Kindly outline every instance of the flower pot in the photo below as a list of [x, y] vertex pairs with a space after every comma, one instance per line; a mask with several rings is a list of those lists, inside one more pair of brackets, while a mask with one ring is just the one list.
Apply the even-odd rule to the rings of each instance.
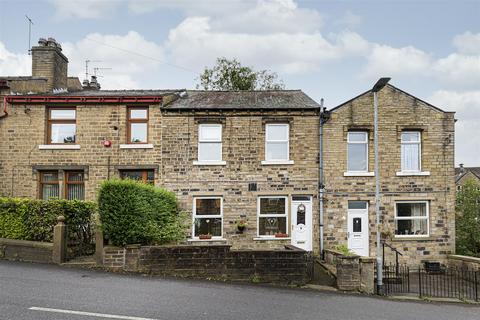
[[204, 233], [203, 235], [199, 235], [199, 239], [202, 240], [207, 240], [212, 238], [212, 235], [208, 234], [205, 235]]
[[287, 238], [288, 236], [288, 234], [284, 233], [276, 233], [275, 236], [275, 238]]

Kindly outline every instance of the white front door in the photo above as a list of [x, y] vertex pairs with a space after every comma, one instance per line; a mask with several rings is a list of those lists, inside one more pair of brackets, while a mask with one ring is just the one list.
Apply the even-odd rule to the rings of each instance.
[[356, 254], [362, 256], [369, 256], [369, 241], [368, 218], [368, 203], [365, 201], [349, 201], [348, 210], [348, 235], [347, 233], [348, 241], [348, 248]]
[[292, 232], [291, 240], [291, 244], [297, 247], [307, 251], [312, 251], [312, 231], [313, 227], [312, 218], [312, 200], [310, 196], [292, 196], [291, 214], [292, 218], [292, 224], [291, 228]]

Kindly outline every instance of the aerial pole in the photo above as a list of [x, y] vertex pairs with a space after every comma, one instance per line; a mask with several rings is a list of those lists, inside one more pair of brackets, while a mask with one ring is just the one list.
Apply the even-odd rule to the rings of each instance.
[[26, 15], [25, 16], [28, 21], [28, 51], [28, 55], [31, 55], [31, 26], [34, 24], [32, 20]]

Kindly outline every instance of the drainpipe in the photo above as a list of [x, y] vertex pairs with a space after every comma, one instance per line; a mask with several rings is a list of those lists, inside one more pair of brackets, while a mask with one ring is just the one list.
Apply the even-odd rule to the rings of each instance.
[[377, 82], [372, 89], [374, 102], [374, 147], [375, 169], [375, 202], [376, 224], [376, 251], [377, 273], [377, 293], [382, 295], [383, 277], [383, 263], [381, 247], [380, 222], [380, 187], [379, 164], [378, 127], [378, 93], [388, 82], [391, 78], [380, 78]]
[[329, 114], [324, 107], [324, 100], [322, 97], [320, 104], [319, 127], [319, 182], [318, 186], [319, 190], [319, 237], [320, 255], [323, 259], [324, 247], [324, 197], [325, 187], [324, 183], [323, 160], [323, 125], [327, 122], [329, 118]]
[[4, 96], [3, 99], [3, 113], [0, 117], [1, 118], [8, 116], [7, 107], [7, 96]]

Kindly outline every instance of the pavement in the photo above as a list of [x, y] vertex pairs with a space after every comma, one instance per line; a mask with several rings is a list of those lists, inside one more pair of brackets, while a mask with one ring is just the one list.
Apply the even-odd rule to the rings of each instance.
[[4, 261], [0, 261], [0, 319], [33, 319], [37, 320], [50, 319], [84, 320], [109, 319], [143, 320], [192, 319], [273, 319], [277, 320], [308, 319], [349, 319], [362, 320], [389, 319], [393, 320], [420, 319], [450, 320], [455, 319], [480, 319], [480, 307], [473, 305], [408, 301], [395, 301], [376, 297], [306, 289], [190, 280], [155, 278], [143, 276], [108, 273], [104, 271], [62, 267], [58, 266]]

